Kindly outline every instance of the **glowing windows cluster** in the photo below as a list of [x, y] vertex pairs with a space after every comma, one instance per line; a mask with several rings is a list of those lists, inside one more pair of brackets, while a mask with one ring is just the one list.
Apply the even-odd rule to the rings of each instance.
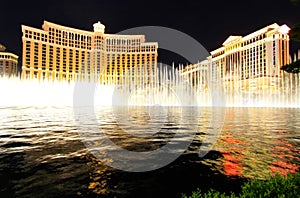
[[[203, 63], [209, 61], [209, 71], [211, 80], [222, 80], [225, 87], [229, 89], [234, 83], [235, 89], [245, 89], [254, 83], [253, 87], [258, 88], [267, 87], [271, 85], [271, 81], [277, 81], [278, 85], [281, 79], [280, 78], [282, 73], [280, 67], [289, 63], [290, 59], [289, 50], [289, 35], [288, 35], [290, 28], [285, 25], [279, 26], [278, 24], [274, 23], [244, 37], [240, 36], [230, 36], [223, 44], [223, 46], [211, 52], [211, 56], [206, 59]], [[194, 71], [201, 70], [203, 67], [201, 62], [191, 66]], [[197, 73], [195, 72], [194, 76], [196, 79]]]
[[156, 67], [157, 59], [157, 43], [146, 43], [144, 35], [116, 35], [104, 33], [105, 26], [99, 22], [94, 24], [94, 31], [86, 31], [68, 27], [44, 21], [43, 30], [38, 29], [22, 25], [23, 38], [23, 61], [22, 74], [23, 78], [27, 78], [50, 79], [55, 80], [98, 79], [104, 83], [118, 83], [125, 73], [131, 73], [134, 71], [138, 71], [137, 67], [147, 67], [146, 71], [151, 71]]
[[6, 48], [2, 45], [0, 43], [0, 76], [6, 76], [10, 77], [13, 76], [17, 76], [18, 74], [18, 56], [10, 52], [6, 52], [5, 50]]

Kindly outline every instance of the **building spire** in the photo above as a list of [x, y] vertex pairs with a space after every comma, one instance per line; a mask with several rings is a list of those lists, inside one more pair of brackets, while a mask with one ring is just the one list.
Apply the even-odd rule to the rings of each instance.
[[101, 23], [99, 20], [98, 22], [93, 24], [94, 30], [94, 32], [97, 32], [104, 33], [105, 29], [105, 26], [102, 24]]

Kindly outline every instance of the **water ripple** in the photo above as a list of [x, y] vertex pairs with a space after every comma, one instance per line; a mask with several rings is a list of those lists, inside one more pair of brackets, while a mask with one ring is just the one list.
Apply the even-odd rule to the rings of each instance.
[[[205, 137], [214, 135], [209, 133], [212, 112], [208, 108], [200, 109], [201, 115], [195, 137], [186, 153], [168, 167], [149, 173], [134, 174], [126, 173], [107, 167], [104, 162], [99, 161], [90, 154], [82, 141], [82, 133], [78, 128], [73, 117], [72, 108], [68, 107], [64, 108], [44, 107], [37, 108], [31, 107], [14, 107], [6, 108], [0, 107], [0, 192], [15, 197], [62, 197], [86, 196], [90, 197], [105, 196], [109, 197], [118, 196], [123, 197], [136, 195], [144, 190], [159, 192], [159, 186], [170, 182], [170, 190], [181, 192], [183, 188], [190, 188], [202, 179], [217, 179], [209, 183], [213, 185], [217, 180], [222, 181], [217, 185], [222, 185], [226, 178], [264, 178], [268, 175], [278, 172], [282, 174], [299, 171], [300, 161], [300, 109], [254, 108], [230, 108], [226, 109], [225, 123], [212, 151], [203, 158], [197, 157], [200, 147], [209, 147], [209, 143], [203, 143]], [[161, 147], [174, 138], [175, 133], [182, 132], [184, 135], [176, 139], [177, 143], [185, 140], [187, 136], [196, 131], [189, 131], [189, 126], [176, 123], [177, 118], [173, 118], [166, 122], [161, 123], [162, 119], [156, 119], [162, 126], [158, 132], [153, 134], [145, 132], [145, 126], [137, 124], [130, 134], [120, 128], [110, 109], [101, 109], [96, 109], [96, 121], [92, 115], [90, 122], [82, 122], [97, 130], [88, 132], [93, 143], [101, 145], [102, 138], [99, 134], [102, 130], [118, 145], [136, 152], [153, 150]], [[180, 172], [182, 177], [186, 179], [184, 184], [178, 180]], [[226, 185], [232, 183], [231, 179]], [[110, 147], [102, 149], [114, 149]]]

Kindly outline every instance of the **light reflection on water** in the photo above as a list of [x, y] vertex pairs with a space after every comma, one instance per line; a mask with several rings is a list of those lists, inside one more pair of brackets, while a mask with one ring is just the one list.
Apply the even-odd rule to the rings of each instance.
[[299, 109], [276, 109], [245, 108], [235, 109], [229, 108], [227, 111], [226, 122], [223, 128], [222, 135], [216, 144], [216, 150], [222, 153], [223, 157], [220, 161], [216, 161], [217, 167], [223, 174], [233, 176], [241, 176], [249, 178], [258, 178], [263, 179], [272, 174], [280, 173], [285, 175], [289, 172], [296, 172], [299, 168], [300, 150], [300, 130]]
[[[270, 108], [227, 108], [224, 126], [212, 152], [202, 159], [196, 156], [210, 123], [211, 113], [209, 108], [200, 109], [201, 116], [199, 122], [198, 131], [188, 151], [177, 160], [168, 166], [164, 168], [146, 173], [129, 173], [116, 170], [105, 165], [105, 162], [98, 160], [90, 154], [82, 142], [73, 118], [73, 110], [69, 107], [42, 107], [38, 108], [32, 107], [0, 108], [0, 195], [21, 197], [64, 196], [91, 196], [102, 195], [124, 197], [145, 194], [149, 197], [156, 193], [163, 193], [178, 195], [182, 192], [191, 190], [196, 186], [209, 187], [215, 183], [233, 189], [230, 178], [264, 178], [270, 174], [278, 172], [282, 174], [299, 171], [300, 161], [300, 109]], [[161, 133], [151, 138], [144, 136], [146, 131], [143, 124], [149, 122], [147, 114], [136, 109], [131, 118], [141, 128], [133, 127], [133, 134], [128, 134], [121, 130], [110, 110], [106, 108], [101, 108], [96, 110], [98, 124], [109, 136], [114, 141], [125, 148], [137, 151], [156, 149], [167, 143], [178, 130], [185, 130], [184, 124], [180, 125], [177, 123], [189, 118], [176, 117], [176, 111], [169, 117], [156, 118], [158, 123], [163, 122]], [[229, 178], [227, 183], [223, 183], [223, 178]], [[182, 177], [187, 177], [185, 181], [178, 179]], [[200, 182], [208, 178], [212, 181]], [[139, 135], [135, 138], [131, 135]]]

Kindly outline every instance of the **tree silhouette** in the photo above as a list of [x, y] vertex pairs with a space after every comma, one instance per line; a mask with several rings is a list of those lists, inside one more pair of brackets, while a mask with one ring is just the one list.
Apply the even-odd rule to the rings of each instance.
[[[290, 32], [290, 39], [294, 41], [300, 41], [300, 23], [296, 23], [298, 24], [293, 25]], [[300, 5], [300, 0], [290, 0], [291, 3], [296, 6], [296, 5]]]
[[300, 2], [300, 0], [290, 0], [290, 2], [294, 5], [298, 5]]
[[293, 26], [291, 29], [290, 34], [290, 38], [291, 40], [300, 42], [300, 23], [298, 23], [294, 25]]
[[296, 61], [291, 63], [283, 66], [282, 65], [281, 70], [283, 70], [289, 73], [300, 73], [300, 60], [298, 60]]
[[[291, 63], [283, 66], [282, 65], [281, 70], [283, 70], [289, 73], [300, 73], [300, 60], [298, 60], [296, 61]], [[290, 32], [290, 38], [291, 40], [300, 42], [300, 23], [296, 23], [298, 24], [293, 25]], [[300, 0], [290, 0], [290, 2], [294, 5], [300, 5]]]

